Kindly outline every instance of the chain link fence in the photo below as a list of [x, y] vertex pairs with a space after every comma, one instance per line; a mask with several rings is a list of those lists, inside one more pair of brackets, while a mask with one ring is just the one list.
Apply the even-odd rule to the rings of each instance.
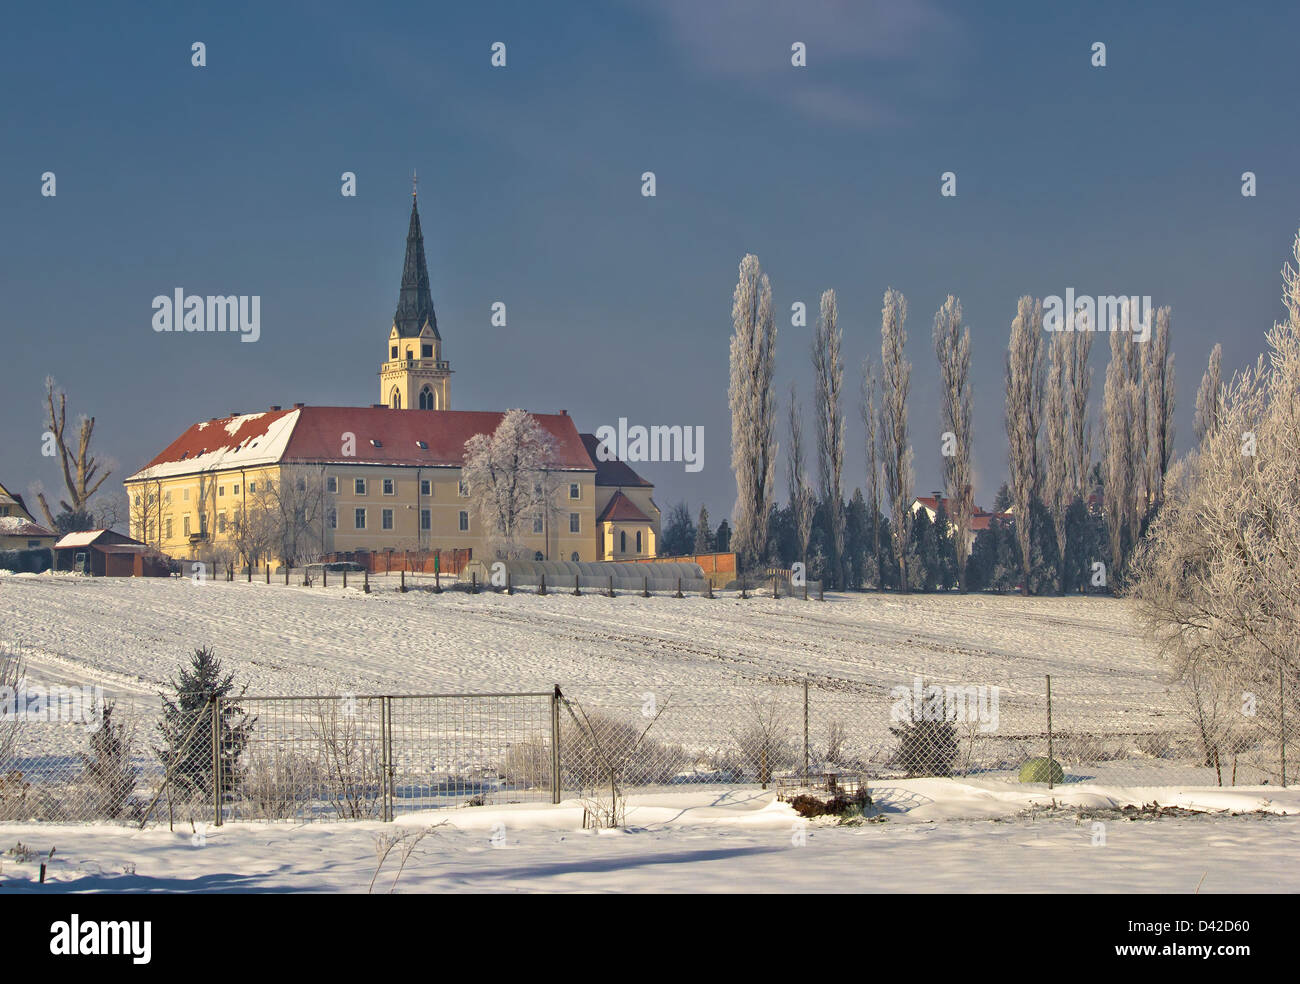
[[525, 802], [582, 801], [590, 826], [619, 825], [628, 793], [647, 794], [729, 789], [789, 789], [825, 782], [830, 788], [895, 778], [932, 777], [1141, 786], [1279, 785], [1294, 781], [1297, 713], [1284, 687], [1244, 694], [1235, 710], [1211, 718], [1199, 699], [1176, 687], [1117, 693], [1087, 681], [1045, 677], [1008, 680], [992, 687], [914, 679], [887, 690], [826, 681], [740, 680], [710, 691], [652, 686], [641, 689], [583, 686], [526, 693], [391, 695], [105, 698], [94, 688], [0, 687], [0, 822], [222, 823], [239, 820], [391, 820], [400, 812]]

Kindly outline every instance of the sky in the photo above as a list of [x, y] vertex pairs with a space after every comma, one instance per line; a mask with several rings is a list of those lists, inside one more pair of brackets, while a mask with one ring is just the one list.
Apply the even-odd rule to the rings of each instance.
[[[959, 295], [973, 339], [975, 500], [986, 508], [1006, 472], [1003, 370], [1010, 325], [1020, 295], [1138, 294], [1173, 308], [1177, 452], [1189, 448], [1195, 392], [1213, 344], [1223, 343], [1225, 374], [1254, 361], [1282, 310], [1280, 274], [1300, 222], [1293, 44], [1300, 22], [1296, 5], [1090, 4], [891, 2], [832, 0], [617, 0], [595, 3], [345, 4], [319, 0], [270, 4], [51, 3], [10, 7], [0, 43], [0, 342], [0, 480], [16, 490], [62, 486], [54, 460], [41, 455], [43, 379], [51, 374], [68, 394], [70, 415], [94, 414], [96, 453], [112, 461], [115, 486], [196, 420], [278, 404], [369, 405], [379, 399], [377, 375], [398, 294], [414, 169], [444, 356], [451, 361], [453, 409], [568, 410], [583, 432], [618, 423], [703, 427], [704, 468], [643, 463], [660, 506], [706, 504], [715, 523], [734, 506], [727, 391], [731, 301], [741, 257], [754, 252], [771, 280], [777, 317], [776, 385], [783, 404], [793, 382], [810, 409], [812, 328], [790, 325], [791, 305], [835, 288], [844, 338], [847, 431], [846, 494], [866, 481], [858, 395], [864, 356], [880, 357], [880, 299], [888, 286], [906, 294], [917, 493], [940, 487], [939, 417], [932, 316], [948, 294]], [[261, 338], [152, 331], [152, 298], [174, 292], [260, 296]], [[1093, 348], [1093, 406], [1099, 405], [1108, 349], [1102, 337]], [[944, 171], [956, 173], [956, 197], [939, 194]], [[340, 194], [343, 171], [356, 174], [356, 197]], [[1257, 194], [1242, 196], [1242, 172], [1255, 172]], [[791, 65], [793, 43], [806, 45], [806, 67]], [[506, 326], [491, 325], [493, 303], [506, 304]], [[655, 172], [655, 197], [642, 196], [643, 172]], [[493, 43], [505, 43], [506, 66], [491, 65]], [[43, 173], [55, 172], [56, 195], [41, 195]], [[1092, 66], [1094, 42], [1106, 44], [1106, 66]], [[191, 64], [193, 43], [206, 45], [206, 66]]]

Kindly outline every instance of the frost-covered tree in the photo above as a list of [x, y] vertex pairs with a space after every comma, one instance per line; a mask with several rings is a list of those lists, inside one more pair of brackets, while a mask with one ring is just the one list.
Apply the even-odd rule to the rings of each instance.
[[1174, 388], [1174, 357], [1170, 347], [1171, 309], [1164, 305], [1156, 313], [1152, 333], [1143, 349], [1143, 390], [1147, 395], [1147, 433], [1145, 461], [1148, 506], [1153, 507], [1161, 501], [1164, 481], [1173, 453], [1175, 395]]
[[1300, 252], [1299, 235], [1293, 245], [1293, 261], [1282, 270], [1287, 318], [1268, 332], [1269, 357], [1234, 377], [1223, 390], [1217, 427], [1207, 429], [1202, 445], [1171, 470], [1166, 481], [1164, 502], [1132, 564], [1131, 586], [1139, 621], [1185, 681], [1193, 672], [1222, 684], [1214, 689], [1240, 694], [1243, 690], [1258, 694], [1258, 717], [1272, 735], [1279, 733], [1283, 712], [1289, 724], [1300, 711], [1300, 576], [1300, 442]]
[[882, 585], [879, 577], [881, 552], [880, 547], [880, 450], [878, 438], [879, 424], [876, 409], [877, 380], [872, 360], [868, 357], [863, 360], [860, 408], [864, 426], [866, 460], [868, 468], [869, 520], [871, 528], [871, 554], [877, 576], [876, 586]]
[[531, 532], [533, 518], [545, 505], [546, 476], [555, 463], [555, 439], [530, 415], [522, 409], [510, 409], [502, 418], [492, 435], [476, 434], [466, 442], [462, 475], [483, 528], [489, 550], [499, 557], [513, 560], [523, 553], [525, 536]]
[[715, 548], [714, 538], [706, 505], [701, 505], [694, 541], [694, 554], [699, 555], [708, 554], [714, 552]]
[[970, 330], [962, 325], [961, 301], [950, 294], [935, 316], [933, 334], [941, 381], [940, 410], [941, 424], [945, 432], [952, 435], [951, 449], [942, 448], [942, 462], [951, 531], [956, 557], [958, 582], [962, 591], [966, 590], [965, 570], [969, 555], [968, 539], [973, 509], [972, 429], [970, 359]]
[[882, 310], [882, 351], [880, 429], [885, 482], [891, 506], [891, 534], [899, 571], [898, 585], [905, 593], [909, 588], [908, 565], [913, 477], [913, 452], [909, 442], [907, 404], [910, 388], [911, 363], [905, 356], [907, 301], [902, 293], [889, 287], [885, 292]]
[[795, 527], [797, 559], [805, 564], [807, 570], [809, 540], [811, 535], [815, 502], [807, 477], [803, 447], [802, 424], [802, 413], [798, 403], [795, 385], [791, 384], [788, 421], [789, 433], [789, 444], [787, 452], [787, 486], [790, 505]]
[[818, 470], [820, 495], [826, 515], [831, 551], [831, 565], [836, 587], [843, 587], [845, 583], [844, 547], [845, 543], [845, 520], [842, 483], [844, 452], [845, 420], [841, 407], [841, 394], [843, 382], [843, 364], [841, 352], [842, 334], [838, 325], [837, 304], [834, 290], [825, 290], [821, 296], [819, 322], [814, 336], [812, 352], [816, 383], [816, 415]]
[[740, 264], [738, 281], [733, 296], [733, 333], [730, 345], [729, 402], [732, 426], [732, 466], [737, 485], [732, 546], [746, 564], [762, 563], [766, 555], [768, 519], [771, 509], [778, 447], [775, 438], [775, 397], [772, 385], [776, 333], [770, 284], [755, 255], [747, 254]]
[[1073, 332], [1066, 332], [1069, 339], [1069, 371], [1067, 379], [1069, 398], [1070, 491], [1072, 495], [1088, 501], [1088, 468], [1092, 461], [1092, 426], [1088, 419], [1088, 400], [1092, 390], [1092, 368], [1087, 362], [1092, 353], [1092, 333], [1085, 314], [1076, 315]]
[[[1043, 393], [1042, 302], [1027, 295], [1019, 298], [1017, 315], [1012, 323], [1006, 366], [1006, 425], [1011, 483], [1014, 506], [1016, 536], [1023, 568], [1027, 572], [1034, 568], [1031, 553], [1031, 506], [1040, 489], [1038, 438], [1041, 425]], [[1027, 575], [1022, 585], [1022, 593], [1029, 593], [1029, 580]]]
[[1071, 333], [1059, 332], [1052, 335], [1048, 348], [1048, 366], [1044, 409], [1045, 423], [1045, 450], [1041, 500], [1051, 519], [1058, 557], [1058, 590], [1063, 594], [1065, 590], [1066, 517], [1072, 498], [1070, 484], [1070, 430], [1068, 424], [1068, 377], [1073, 345]]
[[[1117, 576], [1123, 571], [1128, 548], [1136, 541], [1137, 517], [1137, 501], [1142, 491], [1138, 478], [1141, 460], [1139, 447], [1135, 437], [1139, 415], [1139, 380], [1133, 375], [1135, 363], [1129, 356], [1134, 346], [1132, 331], [1125, 330], [1110, 333], [1111, 356], [1105, 379], [1102, 414], [1104, 509], [1110, 540], [1113, 573]], [[1126, 303], [1125, 313], [1131, 327], [1133, 313]]]
[[1208, 365], [1198, 390], [1195, 406], [1194, 431], [1198, 446], [1204, 442], [1207, 435], [1212, 434], [1217, 428], [1221, 407], [1222, 375], [1221, 377], [1222, 346], [1216, 343], [1210, 355]]

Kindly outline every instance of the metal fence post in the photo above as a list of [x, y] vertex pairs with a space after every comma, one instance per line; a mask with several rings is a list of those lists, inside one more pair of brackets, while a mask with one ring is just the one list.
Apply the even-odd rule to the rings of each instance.
[[381, 762], [382, 780], [381, 786], [382, 804], [382, 818], [385, 823], [393, 821], [392, 769], [393, 757], [392, 753], [391, 696], [386, 696], [381, 699]]
[[1047, 673], [1046, 678], [1047, 720], [1048, 754], [1048, 761], [1047, 768], [1049, 789], [1053, 789], [1053, 767], [1054, 757], [1052, 723], [1051, 676]]
[[1287, 787], [1286, 759], [1286, 736], [1285, 713], [1284, 668], [1279, 657], [1278, 663], [1279, 677], [1279, 710], [1280, 714], [1279, 727], [1280, 749], [1281, 781], [1283, 788]]
[[807, 782], [809, 773], [809, 684], [806, 677], [803, 682], [803, 763], [804, 781]]
[[551, 786], [552, 804], [558, 804], [561, 800], [560, 755], [560, 729], [559, 702], [561, 695], [560, 687], [557, 683], [554, 687], [550, 700], [552, 741]]
[[222, 826], [222, 783], [220, 728], [221, 720], [221, 700], [220, 696], [214, 696], [212, 703], [211, 732], [211, 742], [213, 762], [212, 773], [213, 778], [214, 816], [214, 826]]

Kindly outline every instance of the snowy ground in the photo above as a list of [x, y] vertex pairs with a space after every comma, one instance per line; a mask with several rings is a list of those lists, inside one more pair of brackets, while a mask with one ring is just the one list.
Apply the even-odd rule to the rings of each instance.
[[[1051, 792], [988, 781], [908, 780], [872, 789], [884, 821], [842, 827], [829, 820], [802, 821], [768, 792], [633, 797], [626, 831], [583, 832], [580, 804], [470, 809], [402, 817], [397, 824], [231, 824], [221, 827], [135, 829], [106, 826], [0, 825], [0, 850], [19, 842], [39, 852], [56, 847], [45, 887], [36, 883], [39, 861], [4, 860], [0, 892], [171, 891], [271, 891], [360, 892], [387, 892], [477, 891], [482, 892], [1293, 892], [1300, 888], [1296, 847], [1300, 791], [1079, 787]], [[376, 838], [419, 831], [445, 821], [416, 845], [399, 876], [401, 847], [394, 848], [376, 877]], [[1199, 811], [1174, 817], [1126, 816], [1120, 808], [1154, 803]]]

